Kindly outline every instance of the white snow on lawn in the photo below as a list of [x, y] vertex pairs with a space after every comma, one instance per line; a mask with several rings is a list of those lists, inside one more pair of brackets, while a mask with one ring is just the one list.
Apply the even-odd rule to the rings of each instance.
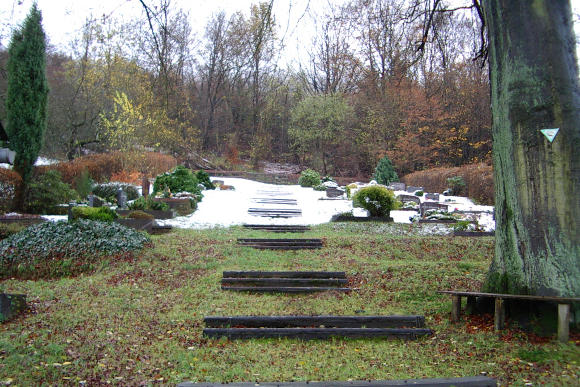
[[[252, 224], [271, 224], [282, 225], [287, 224], [312, 225], [330, 222], [332, 215], [352, 211], [355, 216], [365, 216], [366, 211], [361, 209], [352, 207], [352, 201], [344, 199], [327, 199], [325, 192], [316, 191], [311, 188], [304, 188], [297, 185], [276, 185], [261, 183], [239, 178], [226, 178], [219, 177], [211, 180], [221, 180], [226, 185], [233, 186], [236, 190], [215, 190], [203, 191], [204, 198], [198, 205], [197, 211], [190, 215], [166, 220], [156, 220], [160, 225], [170, 225], [180, 228], [195, 228], [228, 227], [233, 225]], [[286, 218], [274, 218], [253, 216], [248, 213], [249, 208], [277, 209], [294, 210], [299, 209], [303, 212], [301, 216]], [[494, 211], [492, 206], [476, 206], [468, 198], [441, 196], [440, 202], [450, 199], [449, 205], [451, 210]], [[409, 217], [417, 213], [410, 211], [391, 211], [391, 215], [396, 223], [410, 223]], [[256, 199], [273, 199], [293, 199], [297, 200], [297, 205], [256, 203]], [[491, 214], [478, 214], [480, 225], [484, 226], [486, 230], [493, 230], [495, 225]], [[404, 192], [395, 192], [399, 194]]]

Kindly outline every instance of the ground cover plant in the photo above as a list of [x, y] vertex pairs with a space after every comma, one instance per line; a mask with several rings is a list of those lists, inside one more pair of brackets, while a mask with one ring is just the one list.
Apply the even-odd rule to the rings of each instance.
[[79, 219], [73, 222], [47, 222], [31, 226], [5, 239], [0, 242], [0, 278], [51, 278], [71, 275], [89, 271], [109, 259], [116, 259], [123, 255], [143, 248], [149, 241], [149, 237], [134, 230], [115, 223]]
[[[577, 341], [563, 344], [510, 329], [499, 334], [493, 333], [493, 317], [467, 317], [459, 324], [449, 323], [450, 298], [436, 293], [437, 289], [477, 290], [484, 279], [494, 248], [492, 238], [429, 237], [415, 236], [416, 225], [365, 223], [334, 223], [315, 227], [299, 237], [322, 238], [326, 247], [316, 251], [260, 251], [236, 245], [236, 238], [269, 238], [272, 234], [235, 228], [206, 230], [179, 230], [169, 235], [153, 236], [154, 246], [130, 260], [113, 261], [89, 275], [49, 281], [3, 280], [0, 285], [5, 291], [28, 294], [31, 310], [25, 315], [0, 327], [0, 380], [26, 385], [46, 384], [127, 385], [152, 384], [175, 384], [182, 381], [275, 381], [391, 379], [477, 375], [483, 372], [498, 379], [501, 385], [576, 385], [580, 371]], [[434, 330], [434, 335], [417, 341], [336, 339], [328, 341], [309, 341], [266, 339], [246, 341], [210, 340], [202, 337], [203, 315], [284, 315], [288, 314], [386, 315], [393, 314], [425, 314], [427, 326]], [[222, 292], [219, 283], [223, 270], [346, 270], [351, 286], [359, 289], [349, 294], [325, 293], [294, 296]], [[276, 235], [293, 238], [294, 234]]]

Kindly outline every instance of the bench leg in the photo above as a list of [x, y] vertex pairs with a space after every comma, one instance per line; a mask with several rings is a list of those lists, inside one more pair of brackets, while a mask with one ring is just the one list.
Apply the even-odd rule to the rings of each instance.
[[496, 298], [495, 301], [494, 321], [494, 325], [495, 331], [503, 330], [505, 325], [505, 311], [504, 300], [501, 298]]
[[452, 305], [451, 318], [452, 322], [459, 322], [460, 318], [461, 304], [461, 296], [456, 295], [452, 295]]
[[569, 338], [569, 332], [570, 310], [570, 304], [558, 304], [558, 341], [566, 343]]

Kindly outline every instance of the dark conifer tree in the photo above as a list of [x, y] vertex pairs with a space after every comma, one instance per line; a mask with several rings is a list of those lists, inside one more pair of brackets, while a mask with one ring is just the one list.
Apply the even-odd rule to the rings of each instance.
[[45, 71], [46, 63], [46, 49], [45, 36], [42, 26], [42, 16], [35, 3], [21, 27], [14, 32], [9, 46], [8, 73], [8, 79], [6, 103], [7, 133], [9, 138], [10, 146], [16, 153], [14, 164], [14, 170], [20, 174], [25, 186], [30, 179], [33, 167], [42, 145], [43, 134], [46, 124], [46, 112], [48, 89]]

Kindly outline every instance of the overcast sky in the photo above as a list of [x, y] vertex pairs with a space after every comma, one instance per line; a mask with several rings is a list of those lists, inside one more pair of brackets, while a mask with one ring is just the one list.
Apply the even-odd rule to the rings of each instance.
[[[36, 0], [43, 16], [43, 26], [51, 44], [61, 50], [66, 50], [70, 41], [78, 34], [85, 20], [91, 16], [98, 17], [111, 15], [117, 18], [129, 20], [143, 12], [138, 0]], [[323, 14], [327, 5], [344, 3], [346, 0], [275, 0], [273, 12], [279, 27], [279, 36], [283, 38], [286, 49], [282, 56], [287, 58], [286, 62], [297, 62], [299, 56], [306, 54], [306, 49], [310, 47], [314, 29], [314, 20]], [[202, 37], [204, 29], [210, 16], [222, 10], [229, 14], [239, 11], [249, 14], [250, 5], [259, 0], [172, 0], [172, 5], [189, 13], [191, 26], [198, 37]], [[0, 42], [4, 47], [8, 46], [11, 29], [20, 24], [30, 9], [34, 0], [0, 0]], [[580, 36], [580, 23], [577, 16], [580, 12], [580, 0], [571, 0], [576, 23], [577, 36]], [[461, 0], [449, 0], [458, 2]]]
[[[43, 26], [51, 44], [59, 49], [66, 50], [70, 41], [79, 33], [85, 20], [90, 16], [99, 17], [103, 15], [129, 20], [142, 13], [142, 7], [138, 0], [36, 0], [43, 17]], [[310, 46], [312, 36], [314, 31], [313, 18], [323, 13], [329, 2], [336, 4], [342, 3], [346, 0], [275, 0], [273, 12], [279, 29], [279, 36], [284, 39], [287, 53], [290, 57], [304, 54], [304, 49]], [[191, 27], [198, 37], [202, 38], [207, 22], [212, 14], [224, 10], [229, 16], [238, 10], [248, 15], [251, 4], [255, 4], [259, 0], [172, 0], [171, 4], [176, 9], [180, 8], [189, 14]], [[34, 0], [0, 0], [0, 42], [5, 48], [9, 43], [11, 29], [20, 24], [29, 11]]]

